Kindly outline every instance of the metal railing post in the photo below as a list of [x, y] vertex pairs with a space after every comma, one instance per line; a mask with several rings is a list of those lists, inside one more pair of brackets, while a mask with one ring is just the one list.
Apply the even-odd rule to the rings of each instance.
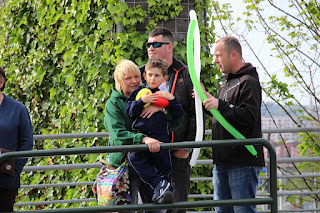
[[268, 150], [270, 162], [269, 161], [270, 175], [270, 196], [272, 199], [273, 204], [271, 206], [271, 212], [272, 212], [276, 213], [277, 211], [278, 206], [277, 203], [277, 166], [276, 153], [274, 147], [268, 142], [269, 143], [264, 143], [264, 145]]

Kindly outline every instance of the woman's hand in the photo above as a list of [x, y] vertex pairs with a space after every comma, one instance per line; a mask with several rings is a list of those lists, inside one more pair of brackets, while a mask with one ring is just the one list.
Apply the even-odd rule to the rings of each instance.
[[159, 111], [162, 111], [162, 107], [154, 106], [155, 105], [150, 105], [148, 106], [143, 109], [141, 114], [140, 117], [145, 118], [149, 118], [155, 113]]
[[144, 143], [148, 145], [150, 153], [151, 152], [159, 152], [160, 150], [160, 143], [163, 143], [153, 138], [149, 137], [144, 137], [142, 141], [142, 143]]

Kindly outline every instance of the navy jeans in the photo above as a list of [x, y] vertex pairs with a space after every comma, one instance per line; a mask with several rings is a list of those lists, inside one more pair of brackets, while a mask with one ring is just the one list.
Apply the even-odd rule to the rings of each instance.
[[[242, 199], [255, 198], [259, 175], [263, 167], [251, 166], [239, 166], [219, 165], [215, 165], [213, 171], [214, 200], [235, 199]], [[216, 213], [257, 213], [255, 204], [250, 206], [233, 206], [219, 207], [215, 207]]]

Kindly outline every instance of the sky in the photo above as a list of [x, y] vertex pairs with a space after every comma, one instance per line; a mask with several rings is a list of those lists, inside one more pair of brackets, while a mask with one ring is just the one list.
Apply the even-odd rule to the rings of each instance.
[[[245, 35], [258, 56], [263, 62], [266, 66], [270, 66], [279, 63], [275, 58], [270, 56], [272, 53], [271, 49], [271, 45], [266, 41], [266, 36], [263, 31], [248, 31], [247, 26], [241, 23], [234, 25], [234, 28], [238, 30], [236, 31]], [[224, 0], [219, 0], [219, 4], [230, 3], [232, 7], [234, 20], [238, 17], [244, 17], [242, 13], [245, 11], [245, 5], [242, 1]], [[254, 57], [245, 41], [240, 38], [238, 38], [242, 46], [243, 50], [243, 57], [245, 61], [251, 63], [258, 68], [261, 66], [255, 57]], [[225, 36], [225, 34], [219, 22], [217, 20], [215, 23], [216, 31], [215, 30], [216, 38], [219, 38]], [[260, 71], [259, 73], [261, 82], [265, 82], [269, 80], [268, 76], [264, 72]], [[279, 69], [273, 69], [277, 72], [281, 71], [280, 67]], [[235, 36], [235, 34], [231, 34]]]
[[[283, 70], [283, 66], [281, 60], [271, 55], [275, 55], [275, 53], [271, 51], [272, 46], [267, 42], [265, 34], [263, 30], [259, 30], [249, 31], [246, 25], [242, 23], [237, 23], [234, 27], [238, 33], [244, 34], [247, 39], [257, 55], [259, 59], [268, 70], [270, 72], [278, 75], [278, 78], [289, 84], [294, 83], [284, 76]], [[260, 78], [262, 84], [266, 82], [270, 81], [270, 79], [267, 75], [262, 66], [253, 54], [249, 48], [245, 41], [238, 37], [243, 49], [243, 57], [246, 62], [250, 62], [257, 68]], [[220, 4], [226, 3], [230, 3], [233, 11], [232, 15], [234, 21], [239, 17], [244, 17], [243, 13], [245, 10], [245, 4], [242, 0], [238, 1], [230, 0], [219, 0]], [[219, 22], [215, 21], [214, 23], [216, 28], [215, 32], [216, 34], [216, 39], [225, 36], [225, 34]], [[310, 98], [297, 90], [293, 94], [305, 103], [310, 102]], [[268, 16], [276, 13], [274, 9], [270, 7], [265, 7], [265, 12]], [[278, 1], [277, 4], [283, 8], [288, 8], [287, 1]], [[263, 97], [264, 101], [268, 101], [264, 92], [263, 93]], [[230, 34], [235, 36], [235, 34]]]

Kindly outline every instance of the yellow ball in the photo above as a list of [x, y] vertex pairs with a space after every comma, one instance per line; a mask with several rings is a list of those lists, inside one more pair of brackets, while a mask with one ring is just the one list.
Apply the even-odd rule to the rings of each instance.
[[[149, 92], [149, 94], [152, 94], [152, 91], [151, 90], [147, 88], [144, 88], [140, 90], [136, 96], [136, 100], [138, 100], [142, 97], [147, 93]], [[145, 107], [149, 106], [151, 103], [147, 103], [143, 106]]]

